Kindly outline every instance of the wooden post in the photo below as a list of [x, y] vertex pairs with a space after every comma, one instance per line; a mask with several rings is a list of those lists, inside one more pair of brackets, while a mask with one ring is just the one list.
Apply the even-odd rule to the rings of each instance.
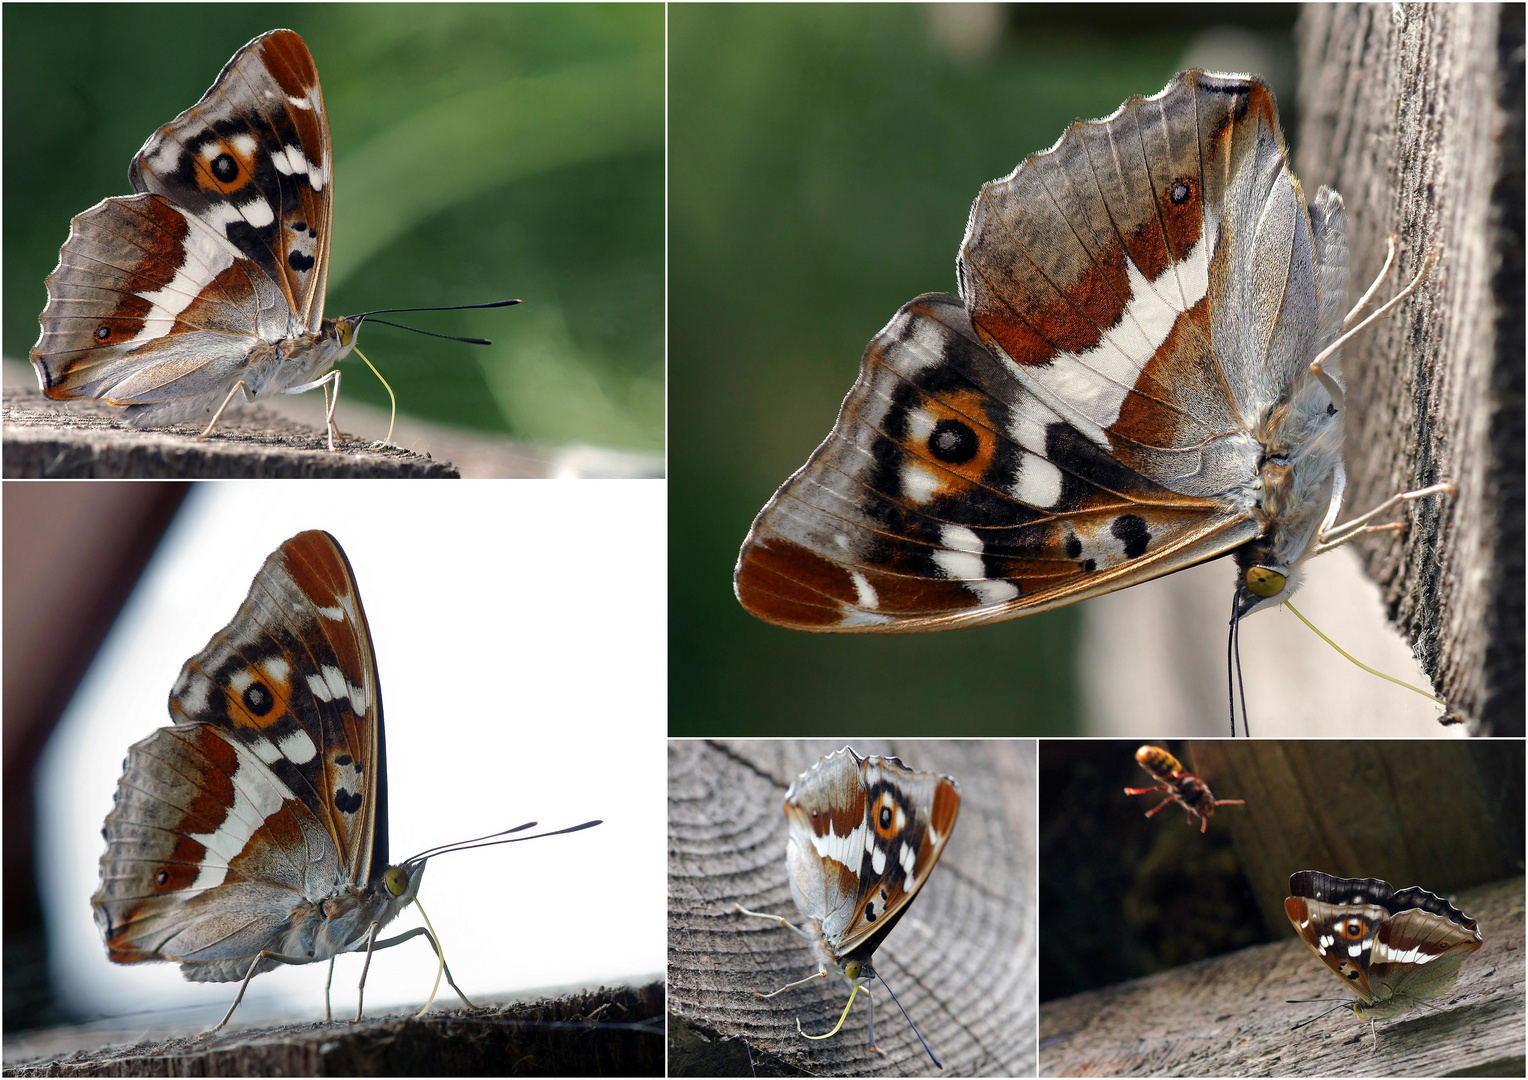
[[1409, 530], [1360, 543], [1368, 574], [1381, 585], [1391, 618], [1404, 632], [1452, 711], [1477, 734], [1524, 735], [1524, 528], [1523, 7], [1519, 4], [1307, 5], [1299, 26], [1302, 65], [1297, 170], [1309, 196], [1323, 183], [1340, 191], [1346, 203], [1352, 287], [1356, 296], [1379, 271], [1389, 232], [1399, 235], [1398, 283], [1413, 275], [1430, 249], [1437, 259], [1422, 288], [1399, 311], [1345, 348], [1342, 369], [1350, 395], [1346, 419], [1347, 507], [1361, 511], [1399, 492], [1446, 479], [1458, 488], [1456, 497], [1418, 502], [1406, 514]]
[[778, 924], [739, 915], [733, 903], [800, 921], [786, 881], [783, 795], [793, 777], [847, 742], [860, 754], [898, 755], [908, 767], [951, 774], [961, 787], [961, 812], [940, 863], [875, 956], [875, 964], [950, 1075], [1035, 1075], [1036, 912], [1035, 741], [958, 742], [843, 740], [735, 742], [670, 741], [669, 748], [669, 997], [672, 1075], [724, 1075], [762, 1066], [830, 1075], [930, 1075], [937, 1072], [888, 995], [876, 983], [876, 1041], [886, 1058], [868, 1049], [864, 1008], [859, 1001], [837, 1037], [810, 1043], [797, 1033], [796, 1022], [813, 1035], [832, 1028], [849, 994], [841, 979], [823, 979], [764, 1001], [757, 997], [816, 971], [812, 947]]

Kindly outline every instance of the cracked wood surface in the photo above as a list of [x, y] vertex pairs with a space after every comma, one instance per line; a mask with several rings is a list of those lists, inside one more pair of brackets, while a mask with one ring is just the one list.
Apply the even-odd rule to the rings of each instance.
[[[868, 1050], [864, 1007], [859, 1001], [837, 1037], [809, 1043], [796, 1032], [796, 1020], [811, 1033], [831, 1029], [848, 997], [841, 980], [820, 980], [765, 1001], [757, 997], [817, 970], [811, 947], [781, 926], [735, 913], [733, 903], [801, 921], [791, 899], [785, 871], [786, 826], [781, 799], [794, 776], [846, 743], [840, 740], [748, 742], [671, 741], [669, 745], [669, 966], [672, 1075], [760, 1074], [927, 1075], [937, 1072], [898, 1011], [877, 984], [877, 1041], [886, 1058]], [[1037, 902], [1035, 870], [1035, 741], [855, 741], [849, 742], [858, 753], [898, 756], [911, 768], [949, 774], [961, 786], [961, 814], [940, 863], [875, 956], [876, 965], [945, 1067], [945, 1075], [1034, 1075]]]

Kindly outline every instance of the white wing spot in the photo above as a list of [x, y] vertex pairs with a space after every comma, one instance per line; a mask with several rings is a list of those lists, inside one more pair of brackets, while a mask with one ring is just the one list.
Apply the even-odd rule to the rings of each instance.
[[920, 504], [928, 502], [937, 491], [941, 483], [940, 477], [916, 464], [911, 460], [907, 460], [901, 471], [901, 478], [904, 494], [913, 501]]
[[916, 865], [916, 853], [905, 843], [898, 846], [897, 858], [904, 872], [904, 892], [911, 893], [914, 886], [914, 869]]
[[1029, 506], [1041, 509], [1048, 509], [1055, 506], [1061, 498], [1063, 477], [1059, 468], [1046, 458], [1033, 454], [1024, 454], [1012, 491], [1017, 499]]
[[301, 765], [307, 763], [317, 756], [317, 749], [311, 738], [304, 729], [299, 728], [282, 739], [279, 744], [282, 756], [296, 764]]
[[855, 586], [858, 600], [861, 607], [873, 609], [877, 607], [879, 602], [877, 593], [864, 574], [858, 571], [851, 571], [851, 578]]
[[996, 606], [1018, 596], [1018, 588], [1010, 582], [987, 579], [981, 557], [984, 546], [974, 532], [964, 526], [944, 525], [941, 531], [941, 541], [944, 547], [933, 554], [933, 560], [948, 578], [960, 581], [971, 591], [977, 595], [983, 606]]

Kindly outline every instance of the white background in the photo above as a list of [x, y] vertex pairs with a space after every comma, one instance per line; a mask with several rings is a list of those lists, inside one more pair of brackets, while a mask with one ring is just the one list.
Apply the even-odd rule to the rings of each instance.
[[[38, 767], [39, 879], [48, 918], [55, 990], [86, 1014], [123, 1016], [199, 1003], [213, 1019], [231, 1003], [238, 984], [187, 984], [174, 964], [110, 965], [90, 911], [104, 845], [100, 835], [128, 746], [169, 723], [166, 700], [181, 666], [232, 618], [266, 556], [297, 531], [321, 527], [335, 536], [351, 560], [373, 635], [385, 710], [390, 808], [390, 859], [537, 819], [548, 830], [602, 817], [604, 825], [573, 835], [447, 855], [429, 862], [419, 894], [459, 984], [471, 999], [571, 984], [612, 984], [662, 974], [665, 965], [666, 503], [662, 481], [385, 482], [374, 481], [213, 482], [198, 485], [178, 515], [67, 711]], [[436, 971], [435, 957], [422, 937], [374, 956], [366, 985], [366, 1012], [426, 1000]], [[239, 1009], [247, 1021], [267, 1014], [321, 1019], [326, 964], [260, 974]], [[336, 963], [333, 998], [336, 1017], [353, 1015], [362, 957], [351, 953]], [[413, 905], [386, 929], [393, 934], [423, 924]], [[459, 1005], [443, 980], [439, 1002]]]

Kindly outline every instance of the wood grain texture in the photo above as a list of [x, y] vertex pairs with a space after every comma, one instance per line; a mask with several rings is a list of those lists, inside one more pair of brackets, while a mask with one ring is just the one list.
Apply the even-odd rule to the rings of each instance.
[[1322, 183], [1340, 190], [1346, 202], [1352, 288], [1355, 298], [1382, 266], [1388, 232], [1400, 236], [1397, 282], [1408, 280], [1431, 249], [1437, 259], [1422, 288], [1389, 318], [1345, 347], [1342, 368], [1349, 392], [1346, 424], [1347, 508], [1360, 512], [1399, 492], [1447, 479], [1458, 487], [1457, 497], [1416, 502], [1403, 516], [1411, 527], [1399, 535], [1369, 538], [1360, 545], [1369, 574], [1381, 585], [1391, 619], [1401, 628], [1450, 708], [1478, 734], [1524, 734], [1523, 195], [1523, 10], [1521, 5], [1307, 5], [1301, 19], [1301, 118], [1297, 171], [1309, 193]]
[[[69, 1042], [86, 1044], [93, 1034], [85, 1027], [31, 1033], [18, 1049], [7, 1040], [6, 1076], [531, 1076], [664, 1075], [663, 984], [645, 986], [602, 989], [528, 1003], [497, 1004], [481, 1001], [482, 1011], [438, 1010], [416, 1020], [412, 1010], [391, 1016], [368, 1017], [359, 1022], [305, 1023], [145, 1041], [138, 1032], [136, 1044], [93, 1047], [70, 1054], [55, 1051], [33, 1060], [21, 1060], [29, 1049]], [[118, 1031], [96, 1038], [97, 1046], [111, 1037], [133, 1040], [136, 1033]]]
[[[723, 1040], [744, 1040], [755, 1065], [768, 1058], [771, 1070], [840, 1075], [927, 1075], [936, 1071], [896, 1008], [877, 984], [877, 1042], [887, 1057], [869, 1051], [861, 1003], [834, 1039], [809, 1043], [796, 1033], [797, 1018], [808, 1032], [826, 1032], [838, 1018], [847, 996], [840, 981], [820, 980], [766, 1001], [755, 996], [811, 974], [817, 963], [809, 945], [782, 927], [735, 913], [733, 903], [799, 920], [785, 873], [786, 826], [781, 801], [793, 777], [844, 744], [843, 740], [740, 742], [669, 741], [669, 1019], [714, 1041], [719, 1053], [709, 1058], [689, 1047], [684, 1061], [690, 1074], [720, 1075], [749, 1067]], [[898, 756], [911, 768], [951, 774], [959, 783], [962, 801], [959, 819], [940, 863], [875, 956], [876, 966], [945, 1066], [946, 1075], [1033, 1075], [1035, 1070], [1035, 965], [1037, 922], [1035, 862], [1035, 744], [1033, 740], [949, 742], [853, 740], [856, 753]]]
[[1438, 1003], [1446, 1012], [1419, 1009], [1378, 1025], [1376, 1052], [1368, 1024], [1340, 1011], [1293, 1032], [1292, 1026], [1315, 1015], [1324, 1005], [1286, 1003], [1294, 998], [1339, 998], [1347, 993], [1299, 939], [1250, 948], [1154, 976], [1045, 1003], [1040, 1010], [1040, 1073], [1045, 1076], [1111, 1075], [1170, 1076], [1367, 1076], [1522, 1075], [1524, 1056], [1524, 878], [1519, 876], [1459, 893], [1455, 902], [1479, 922], [1484, 944], [1461, 969], [1458, 984]]
[[89, 401], [59, 404], [30, 389], [6, 392], [4, 400], [3, 474], [6, 479], [145, 479], [405, 477], [457, 478], [455, 466], [395, 447], [382, 450], [336, 442], [337, 452], [328, 451], [323, 430], [292, 422], [258, 407], [241, 408], [221, 418], [212, 438], [197, 439], [201, 427], [183, 424], [163, 429], [137, 430], [121, 425], [119, 410]]

